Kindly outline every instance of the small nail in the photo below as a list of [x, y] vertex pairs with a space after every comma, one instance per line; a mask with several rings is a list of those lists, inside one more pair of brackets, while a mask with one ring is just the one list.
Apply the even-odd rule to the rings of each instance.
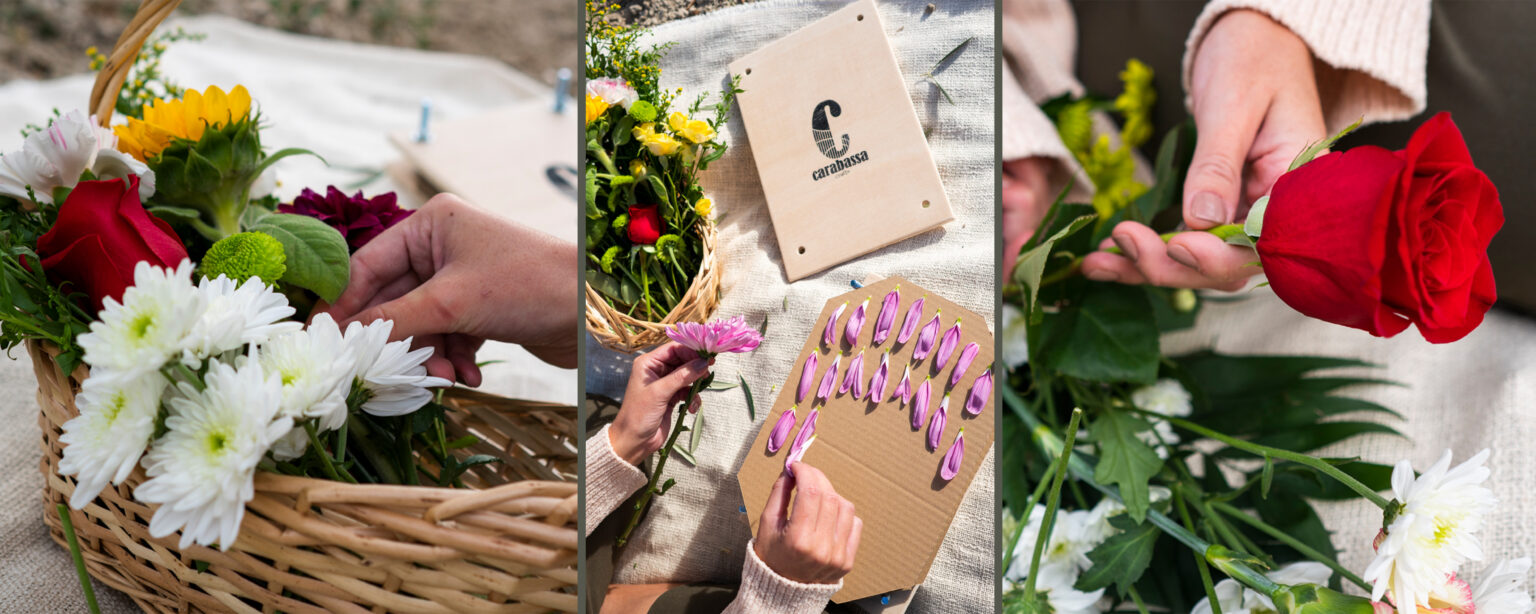
[[1191, 209], [1193, 217], [1214, 225], [1219, 225], [1227, 223], [1225, 208], [1220, 197], [1210, 192], [1200, 192], [1194, 196]]
[[1138, 256], [1134, 242], [1128, 237], [1121, 235], [1113, 235], [1112, 239], [1126, 257], [1133, 261], [1137, 260]]
[[1170, 258], [1183, 265], [1198, 271], [1199, 269], [1198, 263], [1189, 250], [1181, 245], [1170, 245], [1167, 249], [1167, 253]]
[[1113, 282], [1118, 280], [1119, 276], [1113, 271], [1102, 269], [1090, 269], [1085, 272], [1085, 276], [1090, 280], [1102, 282]]

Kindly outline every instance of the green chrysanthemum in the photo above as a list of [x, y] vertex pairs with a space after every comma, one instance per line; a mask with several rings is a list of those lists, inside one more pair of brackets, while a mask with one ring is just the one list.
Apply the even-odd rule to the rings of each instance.
[[282, 243], [269, 235], [259, 232], [245, 232], [232, 235], [217, 242], [208, 251], [200, 264], [200, 272], [202, 276], [212, 279], [222, 274], [233, 280], [242, 281], [258, 276], [269, 285], [275, 284], [286, 272], [286, 255]]
[[621, 250], [618, 246], [610, 246], [605, 252], [601, 260], [601, 267], [604, 273], [612, 274], [614, 261], [618, 256]]

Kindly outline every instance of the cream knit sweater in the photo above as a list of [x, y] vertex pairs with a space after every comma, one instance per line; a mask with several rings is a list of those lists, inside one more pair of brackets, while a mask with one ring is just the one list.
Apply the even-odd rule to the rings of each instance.
[[[818, 613], [823, 611], [832, 595], [842, 588], [842, 584], [806, 584], [787, 579], [777, 574], [758, 558], [750, 541], [737, 596], [724, 614], [777, 614]], [[646, 484], [646, 476], [636, 467], [617, 455], [609, 439], [609, 426], [605, 426], [586, 441], [586, 494], [585, 515], [588, 534], [630, 496]], [[607, 587], [588, 587], [588, 590], [605, 590]]]
[[[1405, 119], [1424, 109], [1426, 102], [1426, 59], [1429, 37], [1430, 0], [1213, 0], [1204, 8], [1186, 42], [1182, 82], [1187, 92], [1194, 53], [1210, 28], [1223, 13], [1235, 9], [1252, 9], [1263, 13], [1295, 32], [1309, 47], [1317, 61], [1316, 76], [1327, 130], [1332, 133], [1363, 116], [1365, 124]], [[1082, 94], [1082, 87], [1074, 75], [1073, 59], [1076, 51], [1076, 24], [1067, 0], [1003, 0], [1002, 28], [1005, 58], [1002, 92], [1003, 132], [1000, 136], [1004, 161], [1040, 155], [1056, 160], [1076, 176], [1075, 186], [1092, 186], [1057, 136], [1056, 129], [1035, 103], [1065, 93]]]

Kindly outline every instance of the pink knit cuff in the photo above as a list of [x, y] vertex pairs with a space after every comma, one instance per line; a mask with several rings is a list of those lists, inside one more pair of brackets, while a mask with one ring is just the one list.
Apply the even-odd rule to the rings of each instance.
[[778, 575], [755, 554], [754, 539], [748, 543], [740, 588], [736, 598], [722, 614], [816, 614], [824, 611], [831, 596], [842, 588], [841, 580], [835, 584], [810, 584], [793, 581]]
[[646, 484], [647, 478], [643, 472], [617, 455], [612, 446], [609, 436], [610, 425], [604, 427], [586, 441], [585, 515], [586, 521], [586, 534], [590, 534], [606, 517], [632, 494]]

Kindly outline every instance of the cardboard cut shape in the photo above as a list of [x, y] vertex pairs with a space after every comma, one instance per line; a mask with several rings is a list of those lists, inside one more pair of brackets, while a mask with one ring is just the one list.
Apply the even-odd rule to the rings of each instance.
[[[580, 211], [577, 205], [576, 141], [573, 137], [578, 120], [572, 103], [564, 113], [552, 113], [548, 101], [538, 100], [511, 105], [474, 116], [432, 122], [427, 143], [416, 143], [414, 132], [389, 134], [390, 142], [400, 151], [409, 167], [419, 176], [420, 182], [411, 182], [408, 177], [393, 177], [404, 189], [428, 198], [438, 192], [451, 192], [478, 207], [567, 241], [576, 242]], [[510, 147], [513, 142], [538, 143], [537, 147]]]
[[743, 92], [737, 99], [776, 234], [788, 281], [796, 280], [940, 226], [954, 219], [927, 142], [873, 1], [860, 0], [729, 64], [731, 73], [741, 77]]
[[[738, 472], [743, 500], [755, 532], [773, 482], [779, 477], [793, 440], [815, 403], [815, 386], [838, 354], [843, 354], [838, 381], [862, 348], [866, 399], [856, 400], [833, 389], [832, 397], [820, 409], [815, 441], [802, 460], [824, 472], [838, 493], [853, 502], [865, 525], [854, 568], [832, 600], [841, 603], [914, 587], [924, 580], [966, 492], [993, 443], [995, 423], [990, 393], [981, 414], [972, 417], [963, 410], [974, 381], [993, 364], [994, 343], [986, 321], [980, 316], [897, 276], [830, 299], [823, 309], [812, 332], [779, 388], [780, 392]], [[933, 390], [928, 415], [920, 429], [912, 429], [912, 405], [882, 399], [878, 404], [869, 403], [867, 385], [888, 349], [890, 369], [886, 398], [896, 389], [905, 367], [910, 364], [913, 390], [931, 375]], [[940, 311], [938, 339], [960, 318], [962, 335], [945, 369], [934, 372], [935, 355], [914, 363], [911, 359], [922, 327]], [[813, 352], [819, 356], [811, 391], [796, 409], [796, 425], [783, 447], [771, 455], [767, 450], [768, 438], [779, 417], [794, 405], [804, 363]], [[899, 285], [900, 301], [890, 336], [878, 346], [870, 345], [884, 296]], [[959, 474], [947, 482], [939, 474], [942, 461], [961, 427], [965, 428], [965, 453]], [[937, 449], [928, 449], [928, 424], [946, 392], [950, 395], [946, 426]], [[909, 306], [921, 297], [925, 299], [918, 330], [903, 344], [896, 338]], [[844, 338], [846, 323], [863, 300], [869, 299], [866, 321], [852, 349]], [[973, 342], [980, 346], [977, 356], [953, 387], [948, 385], [964, 346]], [[829, 349], [822, 344], [826, 322], [845, 301], [848, 305], [835, 324], [836, 339]]]

